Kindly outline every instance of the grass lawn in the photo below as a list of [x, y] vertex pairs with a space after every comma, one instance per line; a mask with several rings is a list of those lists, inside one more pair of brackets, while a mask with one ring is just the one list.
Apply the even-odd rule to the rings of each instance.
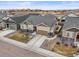
[[77, 50], [77, 48], [67, 47], [62, 44], [63, 45], [58, 45], [56, 44], [53, 49], [53, 51], [57, 52], [57, 53], [67, 56], [71, 57], [69, 56], [73, 56], [74, 52], [75, 54]]
[[26, 41], [27, 43], [30, 39], [28, 35], [24, 35], [23, 33], [16, 32], [18, 33], [14, 33], [14, 34], [9, 36], [9, 38], [15, 40], [26, 43]]
[[47, 36], [48, 35], [47, 31], [38, 30], [37, 32], [38, 34]]

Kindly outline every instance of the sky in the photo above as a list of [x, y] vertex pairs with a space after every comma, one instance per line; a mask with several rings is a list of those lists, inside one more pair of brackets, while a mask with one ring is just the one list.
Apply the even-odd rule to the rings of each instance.
[[0, 1], [0, 9], [36, 9], [49, 10], [57, 10], [70, 9], [79, 9], [79, 1]]

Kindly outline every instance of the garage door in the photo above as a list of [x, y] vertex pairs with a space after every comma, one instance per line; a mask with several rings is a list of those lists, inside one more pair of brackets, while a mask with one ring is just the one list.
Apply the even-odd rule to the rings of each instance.
[[78, 34], [76, 39], [77, 39], [78, 42], [79, 40], [79, 36]]
[[9, 27], [9, 29], [16, 30], [16, 25], [14, 24], [10, 24]]

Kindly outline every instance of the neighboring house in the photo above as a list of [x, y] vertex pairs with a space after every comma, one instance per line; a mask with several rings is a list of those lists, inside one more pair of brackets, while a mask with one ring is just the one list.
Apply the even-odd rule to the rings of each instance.
[[63, 16], [63, 20], [64, 19], [68, 17], [79, 17], [75, 12], [71, 11], [68, 12]]
[[0, 11], [0, 29], [5, 28], [5, 23], [3, 22], [3, 18], [7, 16], [6, 12], [1, 10]]
[[6, 22], [6, 28], [16, 30], [22, 29], [20, 27], [20, 23], [27, 19], [29, 16], [30, 15], [24, 15], [22, 16], [9, 17], [8, 19], [4, 20], [5, 24]]
[[[24, 29], [28, 27], [30, 30], [33, 30], [33, 27], [36, 27], [37, 28], [37, 32], [40, 31], [44, 34], [44, 33], [47, 34], [48, 34], [49, 31], [53, 32], [54, 26], [56, 22], [56, 17], [53, 15], [42, 15], [44, 16], [40, 15], [30, 15], [25, 21], [20, 24], [22, 24], [21, 28], [25, 28]], [[28, 26], [25, 26], [25, 23], [28, 23]]]
[[65, 20], [62, 32], [62, 35], [65, 39], [62, 40], [66, 41], [70, 43], [70, 42], [73, 43], [74, 42], [75, 43], [79, 41], [79, 17], [66, 17]]

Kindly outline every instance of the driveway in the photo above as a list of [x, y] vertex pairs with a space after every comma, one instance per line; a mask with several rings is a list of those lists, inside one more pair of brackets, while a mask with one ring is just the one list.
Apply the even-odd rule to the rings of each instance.
[[5, 31], [0, 31], [0, 36], [4, 36], [13, 32], [15, 32], [15, 30], [3, 30]]

